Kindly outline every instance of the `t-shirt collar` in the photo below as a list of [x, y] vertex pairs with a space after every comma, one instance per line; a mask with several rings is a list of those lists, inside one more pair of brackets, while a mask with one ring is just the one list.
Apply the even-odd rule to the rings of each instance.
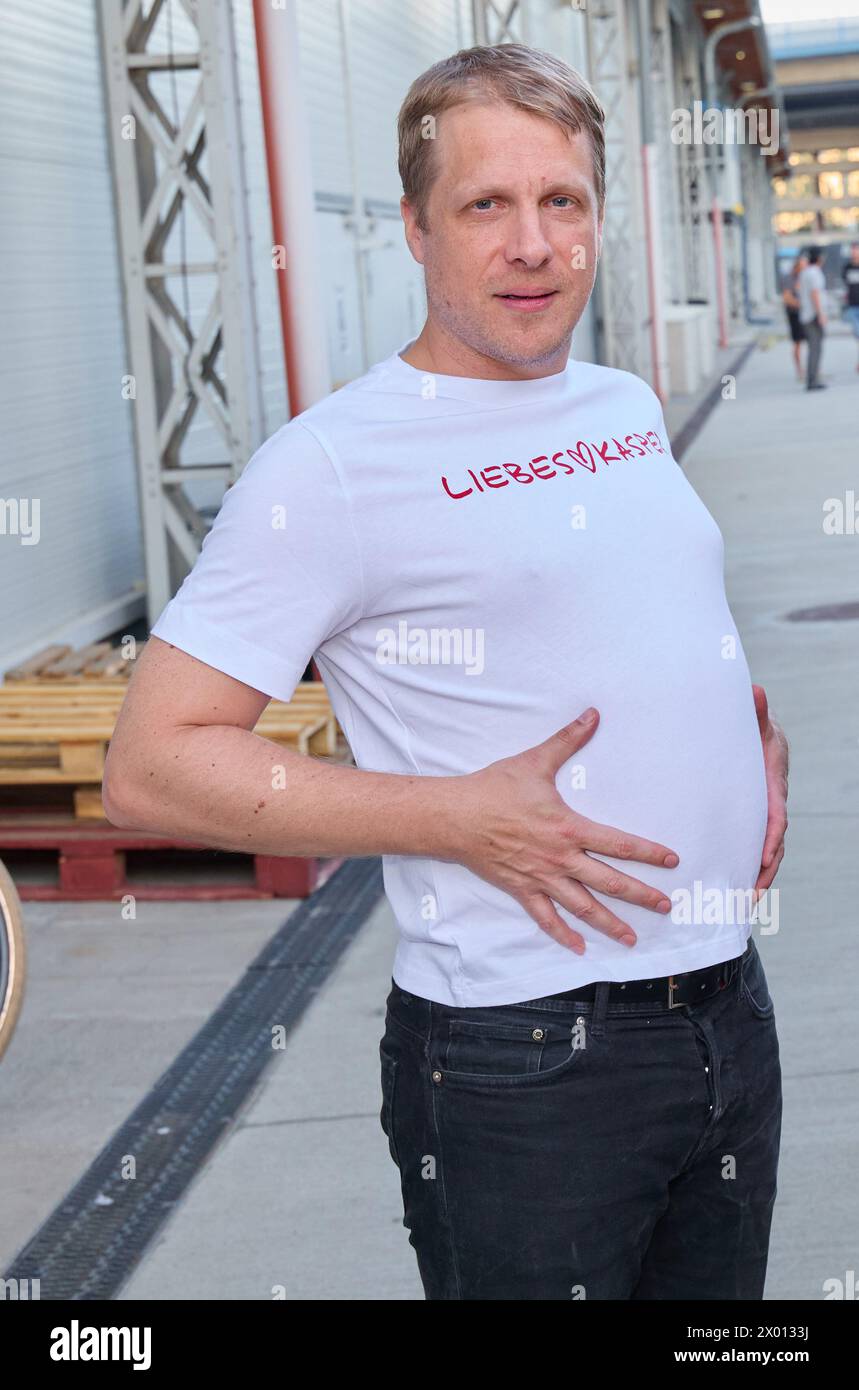
[[392, 389], [429, 398], [445, 397], [491, 405], [507, 405], [560, 398], [569, 388], [574, 362], [570, 357], [563, 371], [534, 378], [504, 380], [448, 375], [417, 368], [403, 360], [400, 355], [414, 343], [415, 338], [407, 338], [390, 357], [379, 364], [379, 384], [382, 389]]

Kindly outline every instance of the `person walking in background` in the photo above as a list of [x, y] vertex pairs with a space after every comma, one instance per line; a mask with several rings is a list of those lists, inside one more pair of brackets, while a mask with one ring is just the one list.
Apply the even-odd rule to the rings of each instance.
[[793, 348], [793, 354], [797, 378], [800, 382], [805, 378], [801, 358], [801, 345], [806, 339], [804, 329], [800, 321], [799, 312], [800, 303], [798, 289], [798, 281], [800, 273], [808, 264], [807, 258], [804, 252], [800, 252], [789, 271], [785, 275], [782, 295], [785, 306]]
[[821, 252], [819, 248], [811, 248], [808, 253], [808, 263], [800, 273], [798, 279], [799, 305], [799, 318], [808, 342], [807, 372], [806, 385], [808, 390], [825, 389], [825, 384], [818, 380], [826, 318], [822, 298], [825, 288], [825, 278], [820, 264]]
[[[859, 241], [851, 243], [850, 260], [845, 263], [842, 273], [845, 283], [847, 294], [845, 316], [859, 344]], [[855, 369], [859, 372], [859, 360]]]

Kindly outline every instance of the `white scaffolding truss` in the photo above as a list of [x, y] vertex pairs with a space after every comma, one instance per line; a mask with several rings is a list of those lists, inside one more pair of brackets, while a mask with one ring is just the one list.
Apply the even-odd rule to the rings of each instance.
[[472, 17], [475, 45], [494, 45], [505, 42], [527, 42], [522, 34], [514, 28], [514, 20], [520, 21], [524, 19], [524, 10], [520, 0], [509, 0], [505, 3], [495, 3], [495, 0], [472, 0]]
[[[163, 37], [170, 0], [99, 0], [107, 114], [125, 299], [129, 372], [133, 382], [136, 446], [150, 625], [195, 560], [209, 525], [188, 490], [189, 484], [217, 480], [223, 493], [265, 437], [234, 41], [230, 0], [180, 0], [182, 38], [192, 32], [193, 45], [176, 53]], [[190, 461], [184, 452], [193, 421], [205, 415], [217, 441], [216, 458]], [[195, 245], [204, 244], [205, 253], [188, 262], [173, 250], [187, 215], [193, 217]], [[175, 109], [155, 89], [167, 73]], [[198, 312], [190, 311], [189, 276]]]

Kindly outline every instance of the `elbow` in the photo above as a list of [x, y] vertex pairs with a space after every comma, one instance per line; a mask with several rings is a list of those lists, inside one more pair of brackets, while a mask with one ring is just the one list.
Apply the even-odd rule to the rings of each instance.
[[119, 829], [139, 829], [143, 828], [136, 817], [129, 810], [126, 802], [119, 797], [115, 789], [114, 778], [109, 781], [105, 779], [102, 784], [101, 800], [105, 817], [112, 826]]
[[103, 810], [106, 818], [115, 828], [129, 830], [144, 830], [149, 828], [142, 815], [140, 799], [135, 793], [134, 784], [127, 768], [116, 757], [112, 759], [109, 748], [103, 772], [101, 794]]

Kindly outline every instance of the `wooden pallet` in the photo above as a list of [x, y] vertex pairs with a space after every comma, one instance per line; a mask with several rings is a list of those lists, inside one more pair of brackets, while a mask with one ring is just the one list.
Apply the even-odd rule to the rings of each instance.
[[[280, 897], [306, 898], [343, 860], [259, 855], [230, 855], [230, 861], [240, 861], [248, 866], [247, 882], [235, 883], [212, 875], [218, 857], [215, 851], [190, 843], [104, 825], [85, 825], [71, 817], [58, 816], [28, 823], [0, 816], [0, 859], [7, 860], [22, 900], [119, 900], [129, 897], [139, 900], [213, 900]], [[159, 880], [157, 867], [168, 851], [194, 851], [193, 867], [185, 882]], [[35, 850], [53, 861], [57, 881], [50, 884], [30, 881], [19, 865]], [[132, 853], [152, 860], [151, 878], [131, 881], [127, 876], [127, 856]]]
[[[39, 673], [24, 676], [22, 666], [16, 679], [0, 685], [0, 786], [69, 784], [75, 787], [75, 811], [80, 818], [104, 817], [100, 792], [107, 749], [127, 688], [127, 680], [108, 676], [89, 679], [83, 676], [48, 678]], [[290, 702], [270, 701], [254, 728], [262, 736], [305, 755], [314, 755], [336, 761], [349, 761], [349, 754], [322, 682], [300, 682]]]
[[[97, 680], [116, 679], [127, 685], [134, 661], [125, 656], [120, 646], [114, 647], [108, 642], [98, 642], [76, 649], [68, 645], [54, 645], [43, 648], [18, 666], [6, 671], [5, 682], [30, 681], [36, 679], [50, 682], [84, 680], [88, 682]], [[135, 659], [139, 658], [146, 644], [142, 641], [135, 643]]]

